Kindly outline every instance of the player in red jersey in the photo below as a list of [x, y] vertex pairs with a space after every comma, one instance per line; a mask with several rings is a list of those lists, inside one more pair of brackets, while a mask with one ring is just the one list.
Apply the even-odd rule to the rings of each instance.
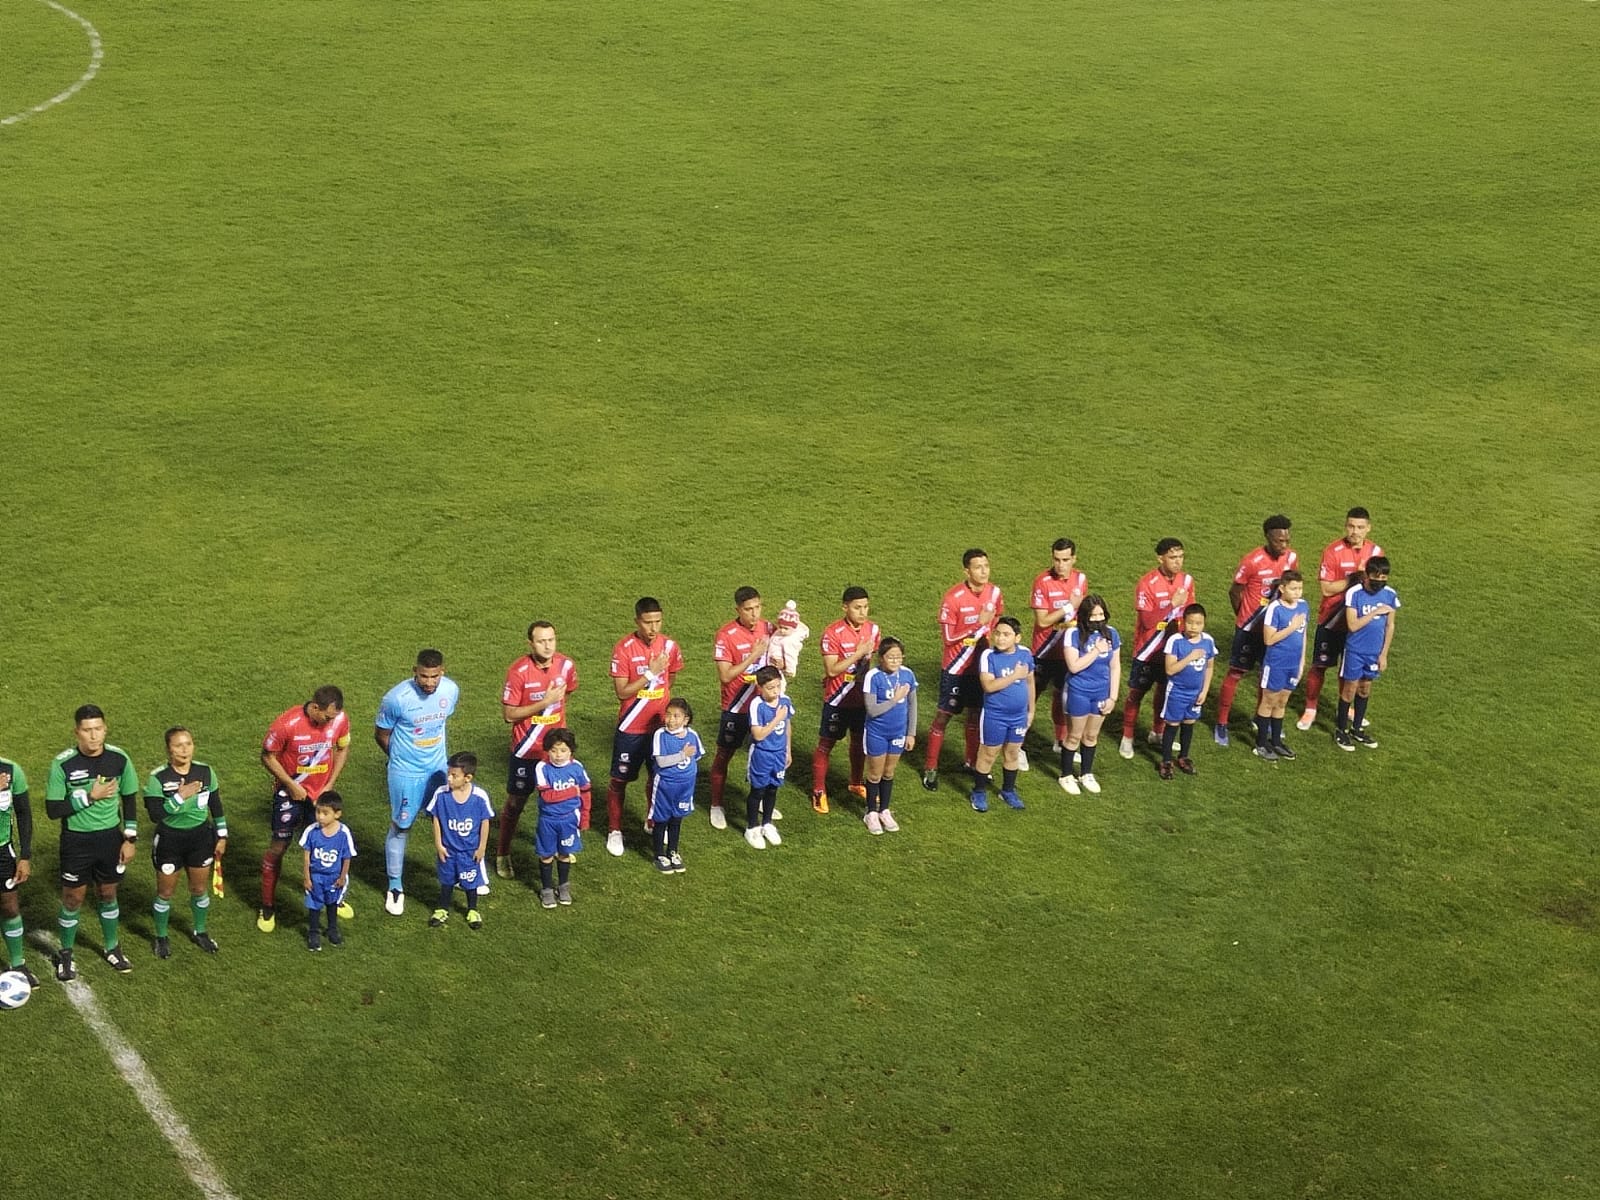
[[879, 627], [870, 620], [870, 599], [865, 588], [849, 585], [841, 595], [842, 617], [825, 628], [820, 642], [824, 673], [819, 738], [813, 753], [812, 807], [819, 815], [830, 812], [825, 782], [832, 748], [839, 738], [849, 733], [850, 793], [866, 799], [864, 731], [867, 714], [861, 685], [882, 637]]
[[1034, 580], [1030, 603], [1034, 617], [1031, 650], [1035, 663], [1035, 682], [1039, 693], [1050, 692], [1054, 740], [1052, 749], [1058, 751], [1067, 735], [1067, 717], [1063, 708], [1062, 686], [1066, 678], [1066, 666], [1063, 650], [1064, 639], [1076, 620], [1077, 606], [1088, 593], [1086, 574], [1075, 569], [1076, 547], [1071, 539], [1061, 538], [1052, 543], [1052, 566]]
[[1192, 576], [1183, 571], [1185, 548], [1179, 539], [1167, 536], [1156, 544], [1157, 567], [1141, 578], [1135, 589], [1136, 626], [1133, 657], [1128, 679], [1129, 691], [1124, 706], [1122, 739], [1119, 748], [1120, 757], [1131, 759], [1134, 755], [1133, 739], [1139, 709], [1146, 693], [1154, 688], [1155, 718], [1149, 740], [1158, 744], [1164, 728], [1160, 715], [1166, 689], [1166, 673], [1163, 646], [1169, 625], [1175, 628], [1186, 606], [1195, 601], [1195, 584]]
[[1274, 514], [1263, 522], [1264, 545], [1246, 554], [1239, 565], [1228, 596], [1237, 619], [1231, 647], [1229, 668], [1220, 690], [1214, 734], [1216, 744], [1225, 748], [1229, 743], [1228, 723], [1235, 691], [1245, 674], [1255, 672], [1264, 652], [1262, 621], [1266, 605], [1275, 597], [1278, 579], [1285, 570], [1298, 568], [1298, 555], [1290, 546], [1291, 521], [1286, 515]]
[[773, 623], [763, 618], [761, 596], [755, 588], [744, 586], [734, 592], [735, 618], [720, 628], [714, 639], [713, 660], [721, 687], [721, 716], [717, 738], [717, 748], [710, 770], [710, 824], [717, 829], [725, 829], [727, 825], [723, 800], [728, 768], [732, 757], [744, 744], [749, 734], [749, 707], [756, 694], [755, 671], [768, 663], [768, 649], [774, 630]]
[[1371, 558], [1386, 554], [1379, 545], [1370, 541], [1371, 517], [1365, 507], [1354, 507], [1347, 512], [1344, 536], [1330, 544], [1323, 552], [1318, 572], [1321, 600], [1310, 668], [1306, 676], [1304, 711], [1296, 723], [1298, 730], [1309, 730], [1314, 722], [1325, 672], [1338, 663], [1348, 632], [1344, 609], [1344, 598], [1356, 575], [1362, 572]]
[[635, 632], [621, 639], [614, 648], [609, 670], [620, 705], [607, 793], [608, 819], [607, 852], [619, 858], [625, 851], [621, 827], [626, 786], [646, 766], [651, 736], [659, 726], [671, 694], [672, 679], [685, 665], [678, 644], [662, 633], [662, 606], [654, 597], [642, 597], [635, 604]]
[[982, 694], [977, 665], [995, 621], [1005, 612], [1001, 590], [990, 582], [989, 558], [982, 549], [972, 548], [963, 553], [964, 580], [944, 593], [938, 616], [943, 647], [938, 706], [927, 740], [923, 787], [931, 791], [937, 787], [938, 763], [947, 724], [953, 715], [966, 711], [965, 742], [965, 765], [970, 769], [978, 750]]
[[[330, 685], [319, 687], [308, 702], [284, 712], [271, 725], [262, 743], [261, 762], [275, 783], [270, 820], [271, 840], [261, 863], [261, 905], [257, 923], [259, 931], [271, 933], [275, 928], [275, 892], [284, 855], [291, 841], [314, 820], [314, 800], [335, 785], [346, 763], [350, 742], [350, 730], [341, 689]], [[354, 916], [349, 905], [340, 903], [339, 916]]]
[[506, 803], [501, 813], [497, 839], [495, 870], [500, 878], [514, 879], [511, 849], [521, 815], [534, 788], [535, 766], [545, 759], [544, 740], [552, 730], [565, 726], [566, 698], [579, 689], [578, 673], [574, 661], [556, 651], [557, 637], [553, 623], [543, 620], [532, 622], [527, 631], [529, 651], [508, 667], [502, 698], [503, 721], [513, 726]]

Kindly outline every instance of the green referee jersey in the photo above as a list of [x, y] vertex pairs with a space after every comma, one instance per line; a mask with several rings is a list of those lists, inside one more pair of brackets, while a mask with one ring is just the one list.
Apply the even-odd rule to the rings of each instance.
[[[174, 830], [185, 830], [197, 828], [209, 820], [215, 820], [219, 837], [227, 836], [216, 777], [210, 765], [192, 761], [188, 773], [181, 773], [168, 764], [151, 772], [146, 783], [144, 794], [147, 809], [159, 826]], [[179, 795], [180, 789], [191, 781], [198, 781], [202, 786], [199, 792], [185, 800]]]
[[[99, 756], [91, 757], [74, 748], [63, 751], [52, 761], [47, 787], [46, 803], [68, 801], [72, 809], [65, 822], [65, 828], [77, 832], [93, 832], [121, 827], [128, 832], [136, 831], [136, 821], [123, 818], [122, 797], [133, 797], [139, 793], [139, 782], [130, 758], [120, 749], [107, 743]], [[118, 784], [115, 794], [97, 801], [90, 800], [90, 791], [101, 778], [115, 779]]]
[[12, 844], [15, 825], [13, 816], [14, 798], [28, 793], [28, 782], [21, 765], [0, 756], [0, 779], [9, 775], [9, 782], [0, 785], [0, 848]]

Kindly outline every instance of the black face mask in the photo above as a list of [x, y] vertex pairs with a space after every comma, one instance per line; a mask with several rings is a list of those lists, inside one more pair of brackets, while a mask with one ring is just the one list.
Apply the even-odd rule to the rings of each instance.
[[1088, 621], [1087, 628], [1091, 636], [1098, 635], [1104, 635], [1107, 625], [1105, 620]]
[[1375, 594], [1387, 587], [1388, 583], [1387, 578], [1375, 580], [1370, 578], [1365, 580], [1363, 586], [1371, 594]]

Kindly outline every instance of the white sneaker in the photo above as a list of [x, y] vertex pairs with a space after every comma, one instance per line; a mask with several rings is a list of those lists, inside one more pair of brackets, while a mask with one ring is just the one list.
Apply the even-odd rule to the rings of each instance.
[[879, 815], [882, 829], [886, 832], [894, 833], [899, 831], [899, 827], [892, 813], [889, 809], [884, 809]]
[[1026, 752], [1019, 748], [1018, 755], [1018, 764], [1016, 769], [1020, 772], [1025, 772], [1031, 770]]
[[1091, 772], [1082, 776], [1080, 781], [1083, 789], [1089, 793], [1094, 794], [1100, 794], [1101, 787], [1095, 777]]
[[772, 813], [772, 819], [774, 822], [782, 820], [783, 816], [780, 810], [775, 807]]
[[1076, 777], [1069, 773], [1059, 777], [1059, 783], [1063, 790], [1070, 795], [1076, 796], [1081, 794], [1079, 783]]
[[747, 843], [753, 848], [760, 850], [765, 849], [766, 843], [761, 832], [761, 827], [751, 827], [746, 830], [744, 836]]
[[782, 839], [775, 825], [770, 822], [760, 827], [760, 833], [769, 846], [776, 846], [781, 845]]
[[1130, 737], [1124, 737], [1120, 740], [1119, 749], [1119, 755], [1125, 759], [1132, 759], [1135, 753], [1133, 739]]
[[874, 835], [880, 835], [884, 832], [882, 821], [877, 811], [868, 811], [863, 818], [866, 826], [869, 832]]
[[397, 916], [402, 915], [404, 910], [404, 893], [391, 888], [386, 894], [385, 903], [385, 909], [389, 914]]
[[1054, 739], [1051, 747], [1052, 751], [1059, 754], [1063, 748], [1063, 742], [1059, 739]]
[[1296, 729], [1304, 731], [1311, 729], [1317, 714], [1317, 708], [1307, 708], [1296, 722]]
[[623, 836], [620, 830], [609, 831], [606, 841], [607, 852], [614, 857], [621, 857], [624, 853], [624, 847]]
[[1147, 734], [1146, 740], [1149, 745], [1158, 746], [1162, 746], [1162, 735], [1157, 734], [1153, 728]]
[[710, 806], [709, 814], [711, 827], [718, 830], [723, 830], [727, 828], [727, 823], [724, 806], [719, 805]]

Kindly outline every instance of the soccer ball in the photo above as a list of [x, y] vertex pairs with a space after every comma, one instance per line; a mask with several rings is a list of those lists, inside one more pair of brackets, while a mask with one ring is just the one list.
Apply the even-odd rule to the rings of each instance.
[[30, 998], [32, 989], [26, 977], [19, 971], [8, 971], [0, 975], [0, 1009], [14, 1009], [22, 1007]]

